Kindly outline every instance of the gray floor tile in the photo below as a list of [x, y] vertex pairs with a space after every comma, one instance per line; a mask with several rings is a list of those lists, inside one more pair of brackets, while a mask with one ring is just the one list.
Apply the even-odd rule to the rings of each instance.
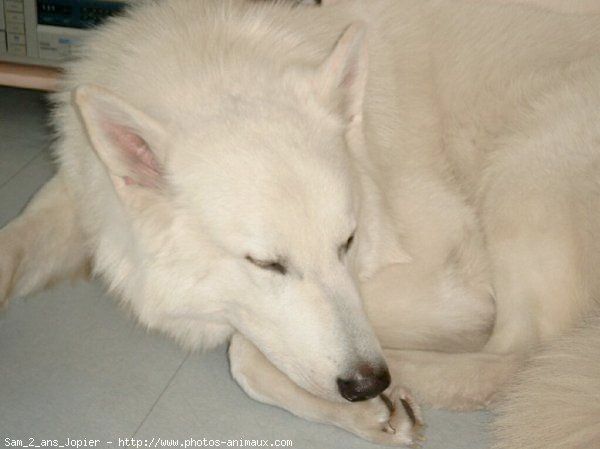
[[28, 164], [22, 168], [3, 185], [0, 188], [0, 227], [16, 216], [22, 209], [27, 202], [37, 191], [54, 173], [54, 169], [47, 151], [42, 151]]
[[73, 285], [66, 284], [24, 300], [15, 300], [0, 317], [0, 435], [13, 438], [111, 438], [132, 436], [184, 359], [186, 354], [167, 339], [157, 335], [149, 335], [137, 326], [106, 296], [97, 284], [80, 282]]
[[426, 441], [422, 449], [485, 449], [489, 447], [491, 441], [487, 430], [492, 416], [491, 412], [454, 412], [438, 410], [428, 410], [426, 414], [427, 427], [426, 432]]
[[46, 124], [48, 120], [48, 109], [44, 94], [40, 92], [4, 87], [0, 87], [0, 185], [21, 169], [38, 154], [49, 146], [49, 132]]

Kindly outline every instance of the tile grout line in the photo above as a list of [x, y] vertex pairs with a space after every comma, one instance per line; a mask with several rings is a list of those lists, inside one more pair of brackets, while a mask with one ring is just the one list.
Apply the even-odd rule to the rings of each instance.
[[178, 373], [185, 362], [186, 362], [190, 355], [190, 352], [188, 352], [180, 363], [175, 371], [172, 375], [167, 382], [165, 386], [151, 406], [149, 410], [144, 417], [130, 438], [135, 438], [137, 434], [145, 422], [148, 417], [152, 412], [157, 404], [171, 384], [173, 380]]
[[42, 155], [44, 151], [48, 151], [46, 149], [42, 149], [37, 153], [29, 160], [25, 163], [12, 175], [6, 180], [0, 184], [0, 189], [1, 189], [9, 183], [20, 174], [36, 159]]

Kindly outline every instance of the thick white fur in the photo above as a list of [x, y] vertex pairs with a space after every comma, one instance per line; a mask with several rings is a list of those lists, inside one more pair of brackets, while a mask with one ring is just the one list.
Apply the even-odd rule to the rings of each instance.
[[[487, 405], [532, 349], [577, 325], [600, 294], [600, 188], [597, 176], [600, 159], [600, 18], [557, 14], [528, 7], [465, 1], [347, 0], [318, 9], [217, 0], [174, 0], [142, 6], [129, 16], [110, 23], [92, 37], [81, 60], [70, 67], [55, 100], [59, 173], [21, 217], [0, 233], [0, 294], [25, 294], [75, 270], [63, 261], [90, 262], [94, 271], [146, 327], [166, 332], [190, 347], [209, 348], [233, 337], [230, 354], [233, 376], [251, 396], [286, 408], [301, 416], [338, 425], [372, 441], [388, 444], [414, 443], [420, 419], [402, 411], [412, 397], [396, 385], [390, 389], [391, 409], [379, 398], [355, 405], [341, 402], [335, 382], [359, 362], [381, 363], [381, 342], [395, 381], [408, 386], [428, 405], [465, 409]], [[44, 244], [12, 243], [24, 235], [40, 235], [64, 244], [64, 250]], [[287, 274], [259, 267], [273, 261], [285, 263]], [[38, 216], [46, 210], [54, 225], [53, 238]], [[355, 228], [356, 236], [348, 254], [339, 252]], [[72, 240], [61, 228], [75, 230]]]
[[597, 0], [573, 0], [569, 1], [557, 0], [500, 0], [501, 2], [527, 4], [558, 12], [573, 14], [596, 14], [600, 13], [600, 5]]
[[598, 396], [600, 387], [600, 320], [596, 317], [588, 324], [552, 343], [533, 358], [503, 395], [498, 411], [500, 417], [495, 420], [496, 449], [587, 449], [597, 447], [600, 441], [600, 403]]

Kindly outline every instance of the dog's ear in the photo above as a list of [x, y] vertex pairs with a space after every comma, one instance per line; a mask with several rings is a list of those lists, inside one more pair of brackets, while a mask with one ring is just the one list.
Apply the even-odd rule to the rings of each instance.
[[365, 24], [361, 22], [354, 22], [344, 31], [331, 52], [317, 69], [314, 82], [316, 91], [319, 97], [328, 104], [334, 106], [349, 121], [362, 117], [362, 113], [367, 76], [367, 60], [366, 33]]
[[107, 90], [94, 85], [85, 85], [77, 88], [74, 95], [74, 100], [82, 118], [89, 138], [93, 148], [113, 179], [120, 178], [124, 184], [153, 188], [159, 188], [163, 181], [163, 172], [162, 163], [164, 156], [163, 150], [166, 139], [166, 133], [162, 125], [152, 118], [128, 104], [123, 100]]

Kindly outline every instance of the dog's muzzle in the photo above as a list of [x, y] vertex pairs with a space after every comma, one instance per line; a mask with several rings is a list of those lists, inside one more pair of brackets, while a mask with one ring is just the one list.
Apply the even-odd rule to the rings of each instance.
[[385, 364], [376, 367], [368, 363], [362, 363], [357, 366], [352, 374], [346, 378], [338, 378], [337, 383], [339, 391], [342, 397], [351, 402], [367, 400], [376, 397], [381, 393], [390, 385], [391, 381], [389, 370]]

